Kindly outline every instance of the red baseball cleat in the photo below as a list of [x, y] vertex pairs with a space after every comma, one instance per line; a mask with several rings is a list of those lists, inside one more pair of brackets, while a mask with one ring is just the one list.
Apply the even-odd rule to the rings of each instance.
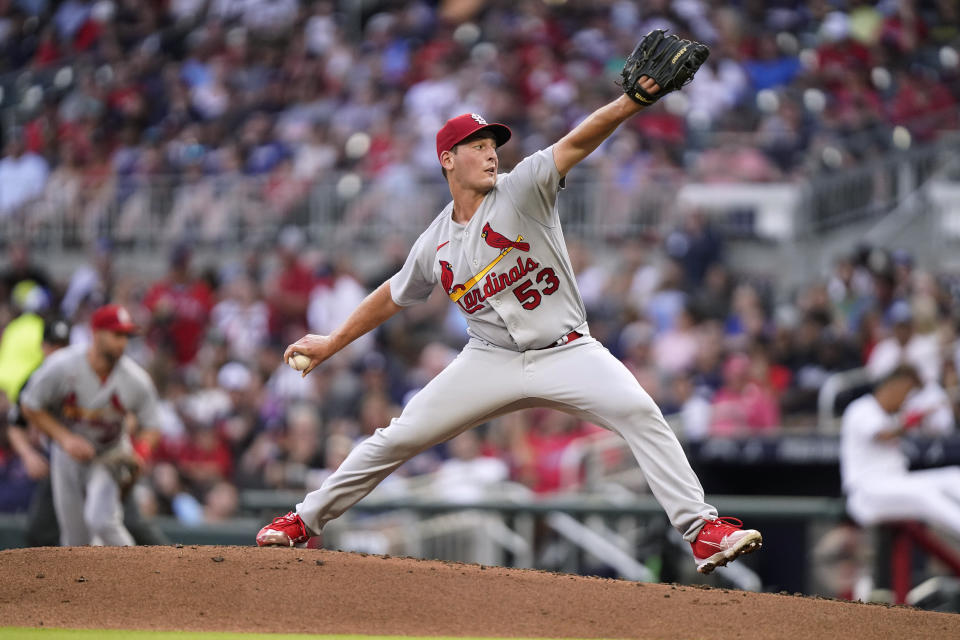
[[718, 566], [723, 566], [741, 556], [759, 549], [762, 545], [762, 536], [758, 531], [751, 529], [742, 529], [743, 524], [739, 519], [730, 517], [719, 517], [713, 520], [708, 520], [691, 544], [699, 573], [706, 574], [711, 572]]
[[283, 516], [274, 518], [272, 522], [261, 529], [256, 537], [257, 544], [262, 547], [269, 546], [276, 546], [291, 547], [297, 544], [305, 543], [310, 537], [300, 516], [292, 511]]

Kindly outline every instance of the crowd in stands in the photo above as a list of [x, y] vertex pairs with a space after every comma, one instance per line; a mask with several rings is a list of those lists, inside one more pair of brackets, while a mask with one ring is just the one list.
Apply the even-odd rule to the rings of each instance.
[[[318, 486], [358, 441], [389, 422], [410, 397], [450, 362], [467, 339], [465, 321], [438, 289], [428, 302], [408, 309], [303, 378], [280, 360], [284, 347], [307, 332], [327, 333], [374, 288], [396, 270], [403, 254], [385, 255], [379, 272], [359, 273], [347, 252], [332, 257], [308, 247], [301, 228], [284, 227], [271, 251], [251, 250], [231, 261], [198, 262], [190, 245], [178, 244], [168, 256], [168, 271], [160, 280], [116, 268], [113, 249], [106, 243], [97, 244], [89, 260], [67, 280], [57, 282], [22, 248], [13, 251], [2, 275], [0, 370], [23, 357], [22, 338], [9, 328], [26, 315], [68, 319], [73, 343], [89, 340], [88, 315], [106, 299], [126, 305], [141, 328], [127, 352], [148, 369], [160, 392], [162, 422], [139, 432], [136, 446], [148, 463], [141, 490], [147, 512], [178, 513], [190, 521], [237, 507], [237, 491], [248, 488], [305, 490]], [[593, 334], [624, 362], [688, 442], [717, 438], [764, 437], [817, 428], [817, 393], [830, 374], [863, 367], [870, 382], [878, 380], [903, 361], [915, 365], [928, 385], [910, 410], [914, 419], [935, 421], [939, 432], [950, 432], [960, 408], [960, 380], [954, 365], [960, 352], [956, 329], [960, 311], [960, 282], [917, 268], [910, 254], [865, 246], [838, 258], [832, 272], [788, 294], [756, 275], [735, 273], [727, 264], [724, 241], [703, 216], [694, 213], [663, 239], [627, 239], [608, 245], [602, 257], [574, 240], [571, 251]], [[415, 457], [393, 479], [432, 473], [460, 475], [482, 483], [510, 479], [540, 493], [569, 489], [581, 479], [563, 452], [603, 430], [558, 412], [532, 409], [492, 421], [470, 435]], [[16, 474], [16, 462], [8, 450], [4, 469]]]
[[[120, 211], [111, 239], [92, 242], [88, 262], [60, 282], [24, 247], [10, 248], [0, 280], [0, 327], [30, 313], [71, 322], [71, 342], [89, 341], [88, 314], [105, 300], [124, 304], [143, 330], [127, 351], [150, 371], [160, 393], [163, 420], [138, 433], [136, 445], [148, 463], [137, 494], [145, 513], [174, 514], [186, 522], [214, 521], [236, 512], [238, 489], [308, 489], [316, 488], [359, 439], [388, 424], [412, 394], [450, 362], [466, 338], [464, 321], [439, 291], [426, 304], [410, 308], [303, 379], [280, 360], [284, 347], [307, 332], [326, 333], [404, 261], [406, 237], [382, 239], [377, 270], [360, 269], [348, 247], [329, 255], [311, 247], [298, 223], [311, 185], [342, 171], [355, 172], [369, 188], [351, 216], [397, 216], [393, 202], [415, 201], [421, 181], [439, 182], [432, 137], [448, 116], [471, 110], [510, 125], [516, 138], [501, 151], [504, 168], [561, 136], [589, 111], [617, 94], [613, 81], [639, 34], [661, 27], [711, 43], [712, 55], [691, 86], [636, 118], [595, 154], [591, 170], [628, 196], [653, 183], [667, 193], [678, 180], [790, 180], [852, 165], [890, 147], [890, 129], [900, 123], [922, 142], [958, 124], [957, 4], [949, 1], [859, 3], [570, 2], [559, 11], [544, 3], [369, 3], [376, 11], [357, 15], [331, 1], [168, 1], [0, 1], [0, 63], [10, 73], [73, 70], [50, 83], [7, 136], [0, 168], [0, 218], [21, 215], [28, 223], [62, 211], [92, 239], [101, 237], [106, 215]], [[769, 434], [814, 424], [818, 389], [830, 374], [863, 366], [877, 378], [904, 360], [917, 365], [952, 423], [960, 396], [956, 369], [959, 283], [918, 268], [910, 254], [866, 245], [838, 258], [831, 272], [787, 293], [772, 281], [730, 269], [723, 237], [697, 211], [688, 211], [661, 235], [612, 239], [602, 254], [571, 239], [570, 249], [593, 334], [622, 360], [689, 440]], [[555, 411], [513, 413], [413, 459], [391, 481], [436, 471], [447, 488], [465, 476], [492, 483], [507, 478], [543, 493], [563, 489], [571, 481], [560, 460], [566, 447], [600, 429]], [[165, 276], [153, 280], [117, 267], [117, 243], [140, 228], [158, 201], [144, 195], [159, 184], [175, 184], [164, 203], [161, 230], [172, 243]], [[203, 262], [187, 239], [219, 238], [236, 220], [254, 222], [267, 216], [282, 230], [229, 261]], [[7, 479], [26, 474], [8, 450], [0, 447], [0, 468]]]
[[90, 239], [109, 226], [117, 239], [132, 236], [161, 208], [158, 230], [173, 239], [187, 231], [220, 240], [235, 226], [256, 218], [295, 222], [309, 203], [310, 187], [346, 172], [359, 181], [338, 184], [355, 208], [345, 217], [356, 222], [417, 210], [418, 182], [439, 182], [433, 150], [435, 132], [449, 116], [472, 110], [513, 127], [516, 141], [503, 150], [503, 167], [559, 138], [586, 114], [615, 95], [618, 71], [640, 35], [659, 27], [709, 43], [712, 53], [692, 84], [635, 119], [590, 159], [599, 178], [629, 203], [651, 183], [666, 190], [679, 181], [788, 181], [853, 165], [894, 147], [893, 127], [904, 126], [898, 142], [927, 141], [956, 126], [960, 79], [957, 4], [950, 1], [720, 3], [707, 1], [515, 2], [364, 2], [233, 0], [146, 2], [130, 0], [8, 0], [0, 4], [0, 65], [7, 73], [3, 99], [18, 126], [7, 129], [0, 168], [0, 219], [19, 213], [35, 224], [62, 216]]

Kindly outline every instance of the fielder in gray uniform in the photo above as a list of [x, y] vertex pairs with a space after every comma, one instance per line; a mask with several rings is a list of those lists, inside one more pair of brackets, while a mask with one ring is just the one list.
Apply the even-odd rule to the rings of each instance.
[[[275, 519], [256, 536], [260, 546], [301, 544], [372, 490], [382, 480], [411, 457], [466, 430], [511, 411], [533, 407], [551, 407], [614, 431], [625, 439], [639, 463], [653, 493], [666, 512], [673, 526], [691, 543], [699, 571], [705, 573], [761, 546], [761, 535], [733, 518], [718, 518], [716, 509], [704, 501], [704, 492], [676, 438], [658, 408], [627, 368], [591, 336], [555, 205], [565, 175], [642, 107], [624, 95], [593, 113], [557, 143], [522, 160], [510, 173], [498, 174], [497, 148], [508, 141], [512, 132], [502, 124], [488, 124], [479, 114], [464, 114], [449, 120], [437, 135], [437, 154], [453, 198], [416, 242], [401, 270], [366, 298], [341, 326], [329, 336], [308, 335], [286, 348], [285, 361], [298, 352], [311, 360], [303, 375], [405, 307], [425, 301], [438, 283], [466, 318], [470, 340], [455, 360], [411, 399], [399, 417], [357, 446], [319, 489], [307, 495], [294, 511]], [[647, 90], [659, 89], [647, 78]]]
[[134, 545], [134, 540], [123, 524], [123, 513], [116, 473], [133, 452], [129, 437], [124, 428], [127, 413], [133, 412], [142, 426], [157, 425], [157, 392], [146, 371], [124, 354], [129, 335], [137, 330], [129, 314], [123, 307], [111, 304], [98, 308], [91, 317], [92, 344], [67, 347], [52, 354], [33, 375], [21, 395], [21, 407], [25, 418], [51, 437], [51, 479], [54, 503], [62, 546], [88, 545], [94, 543], [115, 546]]

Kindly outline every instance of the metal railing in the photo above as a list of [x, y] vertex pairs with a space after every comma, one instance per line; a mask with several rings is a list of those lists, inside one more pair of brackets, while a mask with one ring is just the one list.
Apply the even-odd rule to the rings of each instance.
[[[42, 195], [10, 211], [0, 212], [0, 240], [26, 243], [49, 250], [81, 248], [98, 238], [110, 237], [120, 249], [147, 250], [165, 247], [182, 239], [208, 247], [235, 247], [258, 241], [272, 242], [281, 226], [291, 223], [305, 228], [313, 245], [332, 248], [379, 240], [398, 234], [415, 238], [450, 200], [448, 188], [441, 182], [424, 179], [363, 181], [357, 174], [338, 174], [310, 182], [291, 177], [201, 176], [187, 180], [171, 176], [152, 176], [147, 179], [113, 176], [95, 187], [85, 186], [81, 174], [62, 169], [52, 175]], [[565, 229], [572, 236], [594, 238], [633, 236], [662, 226], [673, 212], [673, 189], [650, 188], [631, 184], [614, 184], [584, 177], [572, 180], [558, 202]]]
[[837, 401], [841, 394], [864, 386], [870, 382], [870, 377], [866, 368], [862, 367], [832, 374], [825, 379], [819, 391], [817, 401], [818, 411], [817, 427], [820, 433], [835, 434], [840, 432], [840, 418], [837, 414], [836, 407]]
[[[183, 238], [210, 246], [241, 245], [248, 240], [271, 239], [283, 224], [303, 225], [314, 243], [330, 247], [397, 234], [417, 235], [450, 199], [446, 185], [438, 180], [404, 178], [363, 181], [357, 174], [343, 173], [308, 182], [286, 175], [259, 177], [236, 175], [182, 177], [152, 176], [148, 178], [113, 176], [98, 185], [88, 185], [81, 173], [62, 168], [54, 171], [42, 196], [11, 211], [0, 213], [2, 238], [57, 249], [83, 246], [93, 239], [108, 236], [119, 245], [139, 249], [163, 246]], [[609, 181], [586, 172], [572, 177], [558, 201], [567, 234], [590, 239], [633, 236], [674, 223], [677, 206], [696, 206], [713, 215], [719, 227], [733, 236], [789, 240], [805, 230], [815, 234], [887, 213], [960, 152], [960, 137], [950, 137], [924, 148], [893, 155], [841, 173], [812, 180], [804, 187], [793, 184], [701, 184], [686, 180], [667, 185]]]
[[945, 134], [935, 142], [907, 151], [884, 155], [860, 166], [846, 169], [840, 172], [820, 175], [810, 180], [805, 187], [805, 201], [801, 206], [805, 210], [806, 232], [813, 235], [825, 234], [844, 225], [883, 217], [916, 192], [918, 188], [939, 172], [947, 172], [960, 152], [960, 135]]

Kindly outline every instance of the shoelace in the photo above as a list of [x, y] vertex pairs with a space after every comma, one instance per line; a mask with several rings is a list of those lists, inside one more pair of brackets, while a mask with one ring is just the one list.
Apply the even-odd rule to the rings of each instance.
[[275, 525], [294, 524], [297, 522], [297, 518], [296, 514], [288, 514], [283, 516], [275, 517], [271, 523], [271, 525]]
[[733, 517], [718, 517], [712, 520], [706, 518], [702, 518], [707, 521], [707, 524], [712, 524], [715, 526], [720, 526], [721, 524], [725, 524], [734, 528], [739, 529], [743, 528], [743, 523], [740, 519]]

